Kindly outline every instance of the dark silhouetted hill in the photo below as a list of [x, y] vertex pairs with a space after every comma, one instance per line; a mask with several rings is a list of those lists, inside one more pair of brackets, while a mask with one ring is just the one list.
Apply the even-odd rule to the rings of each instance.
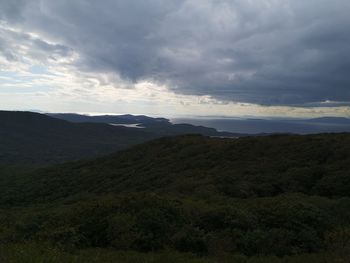
[[207, 136], [226, 137], [239, 137], [244, 136], [244, 134], [238, 133], [224, 132], [220, 132], [213, 128], [206, 127], [193, 125], [184, 123], [180, 124], [172, 124], [168, 119], [164, 118], [154, 118], [142, 115], [111, 115], [95, 116], [91, 116], [76, 114], [63, 114], [57, 113], [55, 114], [47, 114], [50, 116], [68, 121], [82, 123], [80, 122], [103, 123], [112, 124], [116, 125], [129, 124], [136, 124], [140, 127], [145, 131], [156, 134], [160, 136], [171, 136], [187, 134], [199, 134]]
[[[212, 128], [183, 124], [173, 125], [167, 119], [161, 118], [153, 118], [145, 116], [121, 115], [123, 116], [99, 116], [93, 117], [74, 114], [53, 114], [52, 117], [43, 114], [28, 112], [0, 111], [0, 164], [22, 164], [31, 165], [57, 163], [67, 161], [97, 157], [103, 155], [117, 151], [159, 137], [183, 134], [201, 134], [209, 136], [223, 136], [231, 137], [238, 136], [237, 134], [218, 132]], [[143, 129], [113, 125], [109, 124], [134, 124], [139, 122], [144, 128]]]
[[66, 120], [66, 121], [82, 123], [83, 122], [99, 123], [116, 124], [139, 124], [144, 125], [150, 123], [162, 122], [163, 123], [169, 123], [169, 120], [164, 118], [154, 118], [143, 115], [132, 115], [128, 114], [122, 115], [108, 115], [92, 116], [79, 114], [69, 113], [49, 113], [46, 115], [60, 119]]
[[29, 112], [20, 112], [0, 111], [0, 163], [29, 164], [43, 164], [95, 157], [129, 147], [129, 146], [144, 142], [158, 136], [141, 130], [123, 127], [115, 127], [101, 123], [73, 123], [51, 117], [41, 114]]

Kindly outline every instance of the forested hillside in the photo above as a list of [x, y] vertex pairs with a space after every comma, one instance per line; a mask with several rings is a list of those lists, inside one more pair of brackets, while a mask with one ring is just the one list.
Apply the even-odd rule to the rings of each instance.
[[[350, 234], [350, 134], [324, 134], [304, 136], [279, 135], [262, 137], [250, 137], [235, 139], [221, 139], [192, 135], [158, 139], [96, 160], [74, 162], [24, 173], [8, 173], [0, 183], [1, 230], [0, 239], [14, 249], [16, 245], [31, 256], [34, 249], [38, 258], [48, 256], [49, 247], [59, 248], [58, 257], [65, 257], [71, 261], [74, 254], [82, 261], [92, 249], [104, 251], [109, 257], [101, 255], [91, 262], [132, 262], [143, 262], [141, 258], [150, 262], [335, 262], [348, 258]], [[32, 245], [22, 245], [24, 240]]]

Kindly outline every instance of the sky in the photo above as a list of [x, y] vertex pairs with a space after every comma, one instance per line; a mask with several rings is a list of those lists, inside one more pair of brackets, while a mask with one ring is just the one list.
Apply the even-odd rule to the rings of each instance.
[[0, 0], [0, 110], [39, 110], [51, 112], [129, 113], [168, 116], [250, 116], [287, 117], [350, 116], [350, 0], [138, 0]]

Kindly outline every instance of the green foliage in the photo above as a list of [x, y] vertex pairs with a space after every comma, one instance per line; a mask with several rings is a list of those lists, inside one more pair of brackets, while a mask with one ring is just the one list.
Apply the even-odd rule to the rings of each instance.
[[179, 195], [187, 195], [200, 198], [220, 195], [235, 198], [245, 198], [275, 196], [285, 193], [300, 193], [330, 197], [341, 197], [350, 195], [350, 182], [348, 174], [350, 165], [350, 134], [326, 134], [324, 135], [296, 136], [278, 136], [254, 137], [235, 139], [216, 139], [199, 136], [183, 136], [156, 140], [113, 155], [91, 161], [71, 163], [40, 170], [13, 178], [10, 188], [6, 183], [0, 185], [0, 189], [3, 193], [0, 197], [0, 204], [46, 201], [55, 200], [73, 195], [137, 192], [143, 191]]
[[[0, 236], [0, 240], [9, 240], [9, 234], [12, 241], [22, 242], [23, 240], [40, 242], [45, 241], [57, 246], [72, 249], [95, 247], [106, 248], [113, 248], [119, 250], [133, 250], [141, 252], [152, 252], [170, 249], [182, 252], [190, 252], [199, 255], [220, 255], [230, 253], [244, 254], [248, 256], [261, 255], [275, 255], [279, 256], [320, 252], [329, 247], [329, 240], [340, 238], [338, 234], [332, 234], [345, 223], [350, 224], [350, 219], [346, 217], [342, 218], [336, 210], [339, 201], [322, 198], [309, 197], [304, 195], [293, 195], [265, 198], [234, 200], [228, 202], [218, 201], [207, 203], [192, 200], [161, 196], [152, 194], [130, 194], [126, 195], [112, 195], [81, 201], [64, 203], [50, 204], [40, 207], [30, 207], [12, 210], [8, 210], [2, 220], [2, 225], [8, 224]], [[337, 213], [337, 218], [331, 216], [330, 211]], [[16, 221], [9, 221], [12, 217]], [[346, 201], [350, 206], [350, 200]]]
[[[5, 244], [6, 252], [12, 246], [23, 244], [25, 252], [39, 258], [37, 262], [56, 262], [42, 260], [51, 254], [64, 262], [79, 262], [87, 258], [92, 262], [129, 262], [182, 262], [312, 262], [337, 262], [329, 259], [343, 259], [349, 256], [350, 197], [348, 174], [350, 167], [350, 134], [332, 135], [288, 136], [274, 136], [234, 139], [216, 139], [199, 136], [185, 136], [159, 139], [110, 156], [90, 161], [83, 161], [25, 172], [14, 173], [6, 168], [0, 183], [0, 243]], [[27, 244], [45, 244], [42, 250], [33, 253]]]

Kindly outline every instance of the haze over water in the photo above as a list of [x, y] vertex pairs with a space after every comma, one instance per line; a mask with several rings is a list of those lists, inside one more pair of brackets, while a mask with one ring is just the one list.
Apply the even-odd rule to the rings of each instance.
[[227, 131], [237, 133], [247, 133], [251, 134], [264, 133], [291, 133], [304, 134], [330, 132], [350, 132], [350, 119], [337, 119], [333, 118], [325, 119], [314, 119], [310, 120], [296, 119], [288, 119], [284, 120], [278, 119], [245, 119], [223, 118], [174, 118], [170, 120], [174, 123], [187, 123], [215, 128], [220, 131]]

